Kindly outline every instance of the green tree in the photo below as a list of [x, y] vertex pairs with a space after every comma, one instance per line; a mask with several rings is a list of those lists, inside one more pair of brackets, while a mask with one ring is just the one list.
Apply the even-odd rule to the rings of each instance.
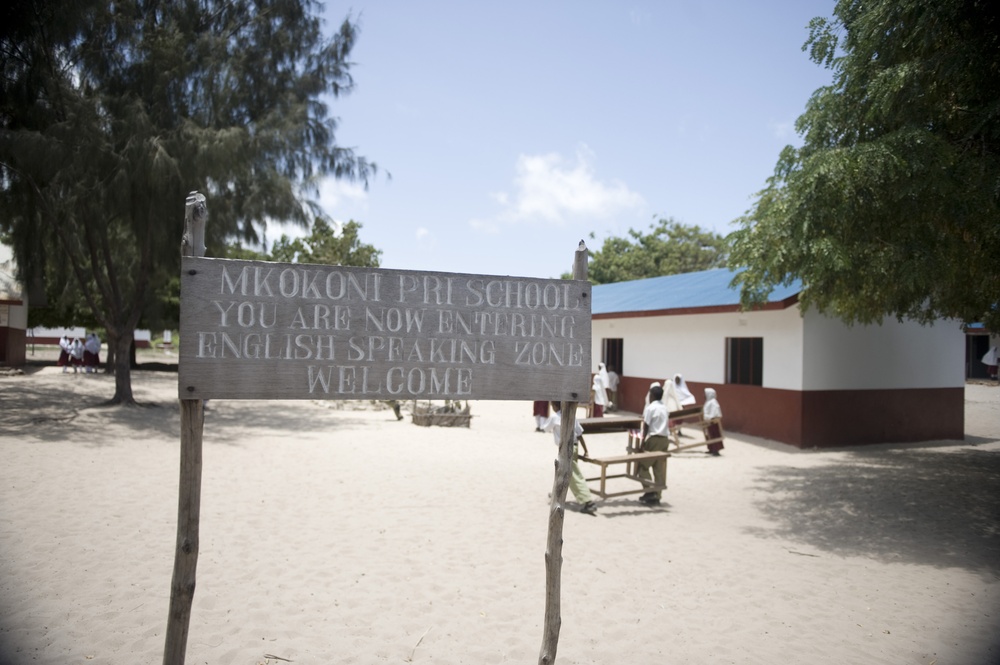
[[178, 272], [185, 194], [196, 189], [207, 195], [210, 217], [206, 239], [209, 255], [222, 255], [229, 239], [256, 243], [267, 218], [306, 224], [320, 211], [313, 201], [321, 175], [367, 181], [376, 166], [335, 142], [336, 119], [329, 115], [327, 101], [353, 90], [349, 58], [358, 30], [349, 16], [332, 34], [325, 34], [315, 0], [121, 0], [22, 0], [5, 5], [0, 35], [3, 75], [0, 90], [0, 229], [9, 233], [25, 283], [42, 274], [58, 293], [70, 282], [104, 329], [116, 358], [114, 403], [133, 403], [128, 360], [133, 332], [154, 293], [167, 293]]
[[656, 224], [650, 224], [648, 234], [629, 228], [628, 238], [610, 237], [605, 240], [601, 249], [591, 253], [588, 275], [593, 284], [603, 284], [711, 269], [726, 266], [726, 245], [723, 236], [696, 226], [684, 225], [670, 218], [660, 218]]
[[813, 19], [807, 44], [812, 60], [833, 70], [833, 83], [814, 92], [796, 126], [804, 145], [785, 148], [768, 183], [731, 237], [730, 265], [746, 268], [736, 279], [746, 306], [755, 304], [777, 285], [803, 280], [802, 304], [852, 323], [880, 322], [885, 316], [928, 322], [941, 317], [984, 322], [1000, 330], [1000, 152], [1000, 20], [995, 3], [984, 0], [840, 0], [834, 10], [834, 19]]
[[352, 220], [338, 228], [322, 218], [316, 218], [310, 236], [303, 238], [290, 239], [287, 235], [282, 235], [273, 247], [268, 257], [272, 261], [292, 263], [307, 263], [377, 268], [380, 264], [381, 251], [372, 246], [360, 242], [359, 234], [362, 224]]

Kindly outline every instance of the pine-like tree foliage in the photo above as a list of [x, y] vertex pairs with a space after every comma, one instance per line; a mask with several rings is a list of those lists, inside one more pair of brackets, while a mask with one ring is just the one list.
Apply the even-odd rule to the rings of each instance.
[[650, 224], [648, 234], [630, 228], [626, 238], [608, 237], [600, 250], [592, 253], [588, 270], [588, 277], [593, 284], [603, 284], [699, 271], [726, 266], [726, 246], [724, 238], [720, 235], [696, 226], [684, 225], [671, 218], [663, 218], [655, 224]]
[[48, 0], [16, 0], [5, 7], [0, 35], [3, 73], [0, 122], [0, 227], [13, 245], [24, 280], [43, 274], [55, 291], [83, 299], [106, 331], [117, 359], [115, 402], [133, 402], [127, 360], [133, 333], [149, 297], [177, 275], [186, 194], [195, 189], [207, 195], [210, 215], [207, 245], [221, 250], [228, 238], [256, 242], [268, 218], [307, 224], [320, 212], [312, 201], [320, 175], [367, 181], [376, 166], [335, 142], [336, 120], [328, 114], [327, 102], [353, 89], [348, 58], [356, 38], [356, 26], [348, 17], [333, 34], [325, 34], [318, 3], [307, 0]]
[[786, 147], [767, 185], [731, 237], [730, 265], [746, 268], [737, 278], [746, 307], [756, 303], [775, 286], [800, 278], [805, 284], [801, 303], [852, 323], [881, 322], [886, 316], [928, 322], [942, 317], [985, 322], [1000, 331], [1000, 35], [999, 4], [985, 0], [840, 0], [831, 20], [813, 19], [806, 47], [814, 61], [832, 69], [833, 84], [815, 91], [796, 127], [804, 142], [801, 148]]

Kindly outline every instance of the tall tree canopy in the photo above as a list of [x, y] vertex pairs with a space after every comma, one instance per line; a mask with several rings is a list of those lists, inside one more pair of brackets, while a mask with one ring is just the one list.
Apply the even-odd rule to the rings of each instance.
[[75, 284], [74, 295], [85, 301], [107, 333], [116, 358], [116, 402], [133, 402], [127, 356], [134, 330], [151, 293], [178, 274], [185, 194], [196, 189], [207, 195], [210, 217], [206, 238], [210, 254], [220, 254], [227, 238], [254, 242], [269, 218], [308, 224], [319, 211], [312, 201], [319, 176], [367, 180], [375, 165], [335, 142], [336, 119], [329, 115], [326, 100], [348, 93], [353, 86], [348, 59], [358, 31], [349, 16], [332, 34], [326, 34], [314, 0], [120, 0], [17, 0], [6, 5], [0, 35], [3, 75], [0, 91], [0, 229], [10, 237], [25, 282], [42, 273], [52, 285]]
[[603, 284], [711, 269], [726, 266], [726, 247], [724, 238], [720, 235], [696, 226], [686, 226], [670, 218], [660, 218], [656, 224], [650, 224], [648, 234], [630, 228], [626, 238], [610, 237], [605, 240], [601, 249], [591, 253], [588, 274], [590, 281], [595, 284]]
[[878, 322], [887, 316], [928, 322], [941, 316], [986, 323], [1000, 331], [1000, 29], [997, 3], [987, 0], [839, 0], [832, 19], [813, 19], [807, 44], [812, 60], [833, 70], [833, 83], [814, 92], [796, 126], [803, 139], [802, 148], [785, 147], [767, 185], [732, 235], [731, 266], [746, 268], [737, 278], [746, 306], [755, 303], [774, 287], [800, 277], [804, 284], [801, 303], [852, 323]]

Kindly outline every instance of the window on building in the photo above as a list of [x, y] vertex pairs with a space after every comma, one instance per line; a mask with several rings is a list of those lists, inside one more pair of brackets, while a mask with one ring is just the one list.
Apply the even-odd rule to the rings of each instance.
[[763, 338], [727, 338], [727, 383], [762, 386], [763, 348]]
[[602, 338], [602, 359], [608, 369], [614, 369], [620, 376], [623, 372], [623, 339], [619, 338]]

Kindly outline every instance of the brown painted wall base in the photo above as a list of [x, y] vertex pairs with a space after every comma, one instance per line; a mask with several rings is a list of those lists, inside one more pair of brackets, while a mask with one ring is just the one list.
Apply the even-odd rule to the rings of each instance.
[[[827, 391], [795, 391], [729, 384], [708, 384], [687, 381], [699, 404], [704, 402], [704, 387], [715, 387], [724, 415], [724, 423], [727, 430], [770, 439], [802, 448], [833, 447], [892, 442], [914, 442], [934, 440], [962, 440], [964, 436], [964, 388]], [[646, 393], [651, 382], [663, 380], [625, 377], [622, 382], [623, 388], [622, 409], [642, 413]]]

